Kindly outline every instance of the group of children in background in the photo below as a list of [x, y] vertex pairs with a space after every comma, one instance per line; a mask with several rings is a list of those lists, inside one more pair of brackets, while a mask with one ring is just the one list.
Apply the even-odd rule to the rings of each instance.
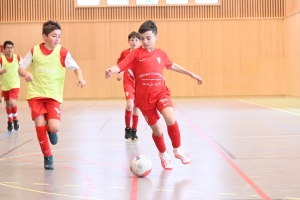
[[[82, 88], [86, 85], [81, 70], [67, 49], [60, 45], [62, 31], [60, 25], [54, 21], [48, 21], [43, 24], [42, 35], [44, 42], [37, 45], [30, 49], [24, 59], [20, 56], [13, 53], [14, 45], [11, 41], [4, 41], [4, 54], [0, 59], [0, 73], [2, 76], [2, 92], [6, 105], [6, 110], [8, 118], [7, 131], [19, 130], [19, 125], [17, 115], [17, 106], [16, 102], [20, 86], [20, 80], [19, 76], [23, 77], [28, 84], [27, 91], [27, 99], [31, 112], [32, 121], [34, 121], [38, 140], [44, 157], [44, 169], [49, 170], [54, 169], [53, 154], [52, 154], [49, 142], [54, 145], [58, 142], [58, 132], [60, 128], [60, 105], [63, 101], [63, 91], [66, 68], [74, 71], [77, 78], [77, 85]], [[138, 140], [137, 131], [139, 112], [140, 110], [152, 130], [152, 137], [158, 150], [158, 154], [161, 160], [162, 167], [169, 170], [173, 167], [164, 142], [164, 136], [159, 120], [160, 116], [158, 110], [163, 117], [167, 126], [168, 134], [172, 142], [174, 156], [179, 159], [183, 164], [187, 164], [191, 162], [191, 158], [182, 147], [179, 128], [173, 112], [173, 105], [170, 96], [170, 91], [166, 85], [163, 75], [164, 68], [188, 75], [192, 78], [196, 79], [200, 86], [203, 82], [201, 77], [172, 62], [163, 50], [155, 48], [155, 43], [158, 38], [157, 27], [153, 21], [149, 20], [142, 24], [137, 32], [131, 32], [128, 36], [128, 43], [130, 48], [123, 51], [120, 56], [115, 65], [105, 71], [105, 77], [108, 78], [113, 74], [117, 73], [117, 80], [121, 81], [123, 75], [123, 86], [126, 100], [125, 119], [125, 139], [132, 140]], [[30, 65], [29, 71], [25, 69]]]

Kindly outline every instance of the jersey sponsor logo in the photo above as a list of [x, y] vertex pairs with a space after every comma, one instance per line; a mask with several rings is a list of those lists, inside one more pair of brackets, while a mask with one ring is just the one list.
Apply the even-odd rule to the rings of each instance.
[[163, 104], [163, 106], [165, 106], [169, 104], [170, 103], [167, 103]]
[[39, 68], [35, 68], [35, 71], [48, 74], [55, 74], [59, 71], [54, 69]]
[[143, 59], [139, 60], [139, 62], [141, 62], [145, 60], [146, 59]]
[[160, 57], [157, 57], [157, 60], [160, 65], [161, 61]]
[[162, 98], [164, 99], [160, 99], [159, 102], [163, 102], [161, 103], [167, 102], [170, 100], [166, 98]]

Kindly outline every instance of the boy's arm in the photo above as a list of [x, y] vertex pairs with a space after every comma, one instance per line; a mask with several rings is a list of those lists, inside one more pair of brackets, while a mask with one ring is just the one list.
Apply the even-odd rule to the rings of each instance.
[[18, 70], [19, 75], [22, 77], [24, 77], [26, 82], [28, 82], [33, 81], [33, 77], [31, 73], [27, 72], [25, 69], [20, 66]]
[[170, 67], [169, 68], [169, 69], [177, 72], [180, 73], [187, 75], [197, 80], [197, 81], [199, 85], [203, 84], [203, 81], [201, 77], [187, 70], [179, 65], [175, 63], [172, 63], [174, 64]]
[[105, 73], [105, 77], [108, 78], [109, 78], [114, 74], [119, 72], [122, 71], [122, 72], [128, 69], [132, 66], [132, 64], [135, 60], [137, 56], [136, 51], [131, 51], [121, 62], [116, 65], [115, 65], [110, 68], [106, 69]]
[[83, 78], [82, 72], [80, 68], [79, 68], [74, 71], [77, 77], [77, 86], [81, 87], [81, 88], [85, 86], [86, 84], [86, 82]]
[[26, 71], [25, 69], [26, 69], [31, 62], [32, 60], [32, 53], [29, 51], [27, 55], [25, 57], [20, 63], [20, 68], [19, 66], [18, 72], [21, 77], [24, 77], [26, 82], [28, 82], [33, 81], [33, 77], [31, 73]]
[[7, 70], [6, 69], [2, 70], [2, 58], [0, 56], [0, 75], [4, 74], [4, 72], [5, 74]]
[[122, 80], [122, 77], [124, 72], [119, 72], [117, 75], [117, 80], [120, 81]]
[[107, 69], [105, 72], [105, 76], [106, 78], [110, 78], [112, 75], [113, 74], [120, 72], [120, 68], [116, 65], [112, 66], [112, 67]]

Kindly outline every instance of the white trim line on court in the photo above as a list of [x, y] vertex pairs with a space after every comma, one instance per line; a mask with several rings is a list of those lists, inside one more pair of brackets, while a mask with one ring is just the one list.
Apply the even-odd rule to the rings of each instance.
[[300, 114], [299, 114], [292, 112], [277, 108], [273, 107], [260, 104], [251, 102], [249, 101], [239, 99], [237, 100], [242, 102], [251, 104], [259, 106], [268, 108], [279, 111], [287, 113], [298, 116], [300, 116]]

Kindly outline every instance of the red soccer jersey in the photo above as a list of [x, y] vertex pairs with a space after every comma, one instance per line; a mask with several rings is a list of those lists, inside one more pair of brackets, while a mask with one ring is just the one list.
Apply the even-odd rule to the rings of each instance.
[[[133, 75], [133, 74], [129, 73], [132, 71], [129, 69], [125, 71], [123, 77], [123, 84], [124, 92], [133, 92], [134, 94], [135, 90], [135, 81]], [[117, 64], [121, 62], [130, 52], [130, 49], [129, 49], [122, 51], [122, 52], [119, 59], [117, 60]]]
[[156, 102], [165, 94], [169, 95], [169, 90], [165, 84], [165, 80], [163, 76], [163, 71], [165, 67], [170, 68], [173, 63], [168, 58], [168, 57], [164, 51], [160, 49], [155, 49], [151, 52], [147, 51], [141, 47], [131, 52], [118, 64], [118, 66], [122, 72], [130, 68], [133, 71], [135, 79], [136, 95], [136, 106], [143, 110], [148, 110], [153, 108], [156, 106]]

